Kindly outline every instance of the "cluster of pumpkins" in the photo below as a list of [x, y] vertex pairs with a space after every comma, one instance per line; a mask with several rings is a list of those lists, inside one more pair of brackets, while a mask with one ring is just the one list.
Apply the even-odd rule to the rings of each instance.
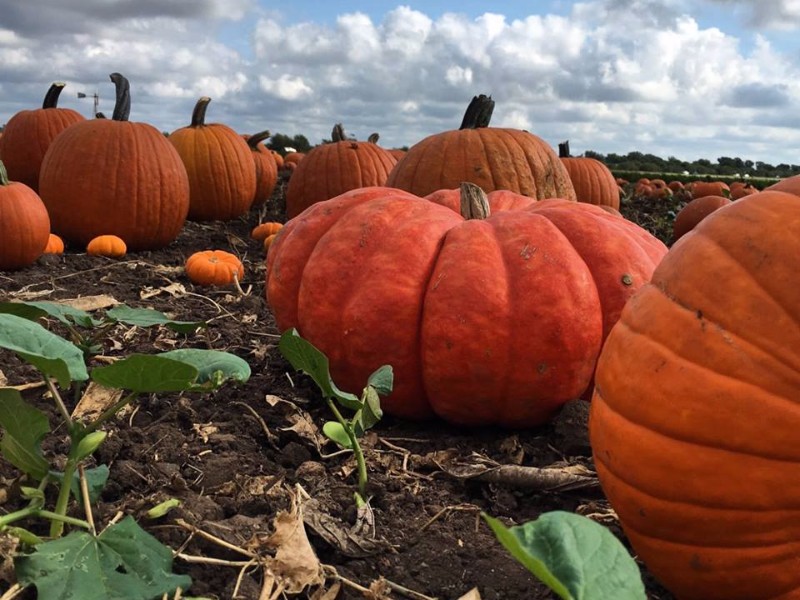
[[[377, 366], [392, 364], [396, 384], [382, 406], [387, 413], [410, 419], [438, 417], [457, 425], [539, 426], [547, 422], [567, 400], [591, 400], [590, 437], [600, 482], [638, 556], [679, 599], [755, 599], [800, 598], [800, 528], [800, 445], [800, 286], [796, 285], [800, 235], [800, 183], [790, 179], [717, 208], [670, 248], [619, 213], [619, 185], [599, 161], [561, 156], [528, 131], [488, 126], [494, 102], [486, 96], [475, 96], [459, 129], [428, 136], [398, 158], [371, 142], [338, 139], [309, 151], [294, 167], [287, 192], [287, 222], [275, 231], [258, 232], [268, 243], [266, 295], [280, 331], [293, 327], [328, 356], [332, 377], [342, 389], [360, 389]], [[186, 211], [198, 218], [213, 218], [205, 205], [190, 206], [181, 143], [172, 144], [150, 126], [98, 119], [66, 129], [47, 152], [40, 175], [40, 192], [57, 227], [83, 242], [113, 225], [133, 248], [172, 240]], [[252, 203], [255, 186], [225, 170], [203, 182], [231, 181], [228, 218]], [[90, 150], [98, 155], [96, 165], [77, 156]], [[248, 199], [233, 200], [233, 191], [247, 189]], [[203, 105], [192, 120], [202, 122]]]

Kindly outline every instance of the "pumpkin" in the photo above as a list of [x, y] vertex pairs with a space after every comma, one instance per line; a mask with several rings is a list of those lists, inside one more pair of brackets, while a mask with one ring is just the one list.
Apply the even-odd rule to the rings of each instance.
[[48, 240], [50, 225], [48, 214], [43, 202], [33, 189], [23, 183], [10, 181], [3, 161], [0, 161], [0, 270], [15, 270], [31, 265], [43, 252]]
[[605, 164], [595, 158], [587, 157], [574, 157], [570, 156], [568, 140], [559, 144], [559, 158], [566, 168], [575, 191], [576, 197], [579, 202], [611, 207], [618, 211], [620, 206], [620, 194], [619, 187], [614, 176]]
[[698, 223], [716, 210], [731, 203], [730, 199], [723, 196], [702, 196], [694, 199], [687, 203], [678, 213], [673, 224], [673, 241], [676, 241], [684, 235], [696, 227]]
[[284, 160], [282, 155], [278, 152], [275, 150], [271, 149], [269, 150], [273, 157], [276, 163], [278, 170], [282, 168], [284, 164]]
[[727, 183], [720, 181], [694, 181], [691, 185], [691, 190], [692, 198], [696, 198], [712, 195], [730, 197], [730, 188]]
[[64, 254], [65, 246], [62, 238], [56, 234], [50, 233], [48, 239], [47, 243], [43, 251], [43, 254]]
[[271, 234], [265, 238], [264, 237], [263, 244], [263, 248], [265, 253], [269, 251], [269, 249], [272, 244], [276, 239], [278, 234], [274, 233], [275, 234]]
[[39, 194], [39, 175], [44, 156], [49, 146], [58, 134], [71, 125], [86, 119], [75, 110], [57, 107], [58, 99], [66, 83], [56, 82], [51, 85], [46, 94], [41, 108], [21, 111], [12, 116], [8, 121], [0, 138], [0, 155], [4, 161], [9, 179], [23, 183]]
[[757, 193], [759, 190], [751, 184], [743, 182], [734, 182], [730, 184], [730, 199], [735, 200], [746, 196], [752, 194]]
[[278, 222], [266, 222], [258, 225], [252, 229], [251, 234], [252, 239], [263, 242], [269, 236], [277, 233], [283, 226], [283, 224]]
[[[464, 216], [447, 206], [454, 193], [442, 192], [430, 200], [396, 189], [381, 187], [360, 188], [316, 204], [285, 224], [267, 254], [267, 299], [280, 331], [293, 327], [328, 356], [333, 378], [342, 389], [358, 389], [378, 366], [388, 363], [394, 367], [396, 388], [381, 404], [387, 413], [418, 420], [436, 414], [456, 424], [498, 424], [517, 428], [544, 423], [565, 401], [579, 396], [588, 388], [605, 331], [613, 325], [627, 297], [645, 281], [666, 249], [662, 243], [638, 226], [592, 205], [556, 199], [539, 202], [504, 190], [485, 196], [476, 186], [463, 185]], [[522, 208], [502, 210], [503, 202]]]
[[251, 206], [259, 206], [269, 201], [277, 184], [278, 178], [278, 167], [271, 150], [267, 149], [262, 142], [271, 136], [269, 131], [263, 131], [247, 137], [247, 143], [252, 155], [256, 168], [256, 189], [253, 202]]
[[107, 234], [95, 237], [88, 243], [86, 249], [88, 255], [95, 256], [101, 256], [113, 258], [122, 258], [127, 252], [127, 247], [125, 241], [116, 235]]
[[157, 249], [166, 246], [175, 239], [184, 225], [189, 203], [189, 184], [187, 174], [178, 154], [160, 131], [150, 124], [129, 122], [130, 92], [128, 80], [118, 72], [110, 75], [116, 89], [116, 101], [112, 118], [84, 120], [64, 130], [51, 144], [44, 158], [40, 175], [40, 194], [50, 215], [52, 231], [81, 247], [99, 235], [112, 234], [124, 239], [129, 250]]
[[335, 124], [332, 133], [332, 142], [316, 146], [298, 163], [286, 189], [286, 210], [288, 218], [293, 218], [314, 203], [332, 198], [355, 188], [383, 185], [396, 160], [388, 151], [377, 145], [377, 137], [372, 137], [373, 141], [361, 142], [347, 138], [341, 124]]
[[442, 132], [427, 137], [413, 145], [391, 171], [386, 182], [387, 186], [405, 190], [421, 197], [438, 190], [456, 188], [464, 181], [472, 182], [487, 192], [503, 188], [538, 199], [553, 198], [576, 199], [575, 191], [566, 168], [551, 147], [543, 140], [534, 134], [518, 129], [489, 127], [495, 102], [484, 94], [473, 98], [465, 113], [460, 129]]
[[206, 111], [211, 99], [205, 95], [196, 102], [192, 115], [190, 125], [177, 129], [168, 138], [184, 163], [190, 183], [190, 201], [188, 219], [197, 221], [232, 220], [247, 213], [253, 202], [257, 191], [256, 169], [248, 143], [235, 131], [222, 123], [205, 123]]
[[764, 192], [748, 196], [716, 211], [672, 247], [652, 276], [652, 281], [631, 298], [607, 340], [597, 367], [597, 381], [590, 412], [590, 438], [601, 485], [638, 557], [675, 596], [684, 600], [774, 600], [800, 597], [800, 570], [796, 569], [800, 546], [800, 452], [797, 441], [800, 418], [800, 286], [795, 285], [800, 247], [800, 198], [781, 192]]
[[186, 260], [185, 271], [190, 280], [197, 285], [206, 286], [224, 286], [241, 281], [244, 275], [244, 266], [240, 259], [235, 255], [229, 252], [221, 250], [203, 250], [193, 254]]
[[289, 166], [293, 169], [306, 157], [306, 153], [294, 151], [291, 151], [286, 153], [283, 157], [283, 166], [288, 168]]
[[763, 189], [763, 191], [779, 191], [789, 193], [800, 196], [800, 175], [787, 177]]

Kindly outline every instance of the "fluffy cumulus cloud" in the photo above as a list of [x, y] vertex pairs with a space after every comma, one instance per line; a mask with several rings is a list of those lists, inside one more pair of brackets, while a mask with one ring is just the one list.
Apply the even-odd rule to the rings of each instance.
[[[266, 128], [288, 134], [304, 133], [313, 143], [327, 137], [336, 121], [360, 139], [377, 130], [385, 146], [411, 145], [428, 134], [457, 127], [470, 97], [482, 92], [496, 99], [493, 125], [528, 129], [553, 144], [569, 138], [573, 152], [625, 153], [634, 150], [690, 159], [735, 155], [763, 161], [797, 163], [800, 144], [791, 115], [798, 113], [800, 80], [793, 56], [773, 42], [771, 26], [800, 26], [800, 4], [795, 0], [704, 0], [587, 0], [571, 3], [567, 12], [510, 17], [492, 12], [468, 16], [457, 11], [434, 16], [403, 4], [381, 15], [344, 11], [330, 19], [290, 21], [291, 11], [266, 10], [255, 0], [0, 0], [0, 124], [20, 109], [37, 105], [51, 81], [68, 82], [62, 104], [88, 112], [89, 106], [73, 92], [99, 92], [103, 111], [111, 112], [113, 89], [107, 74], [119, 70], [132, 81], [133, 120], [145, 120], [168, 132], [187, 123], [195, 100], [205, 94], [215, 99], [207, 116], [246, 133]], [[711, 24], [701, 16], [718, 11], [741, 19]]]

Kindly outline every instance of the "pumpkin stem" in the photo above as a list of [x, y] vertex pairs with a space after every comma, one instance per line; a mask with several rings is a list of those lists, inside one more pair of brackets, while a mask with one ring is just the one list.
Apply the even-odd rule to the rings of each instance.
[[10, 185], [10, 181], [9, 181], [6, 168], [1, 159], [0, 161], [0, 186], [5, 186]]
[[377, 144], [380, 136], [378, 132], [373, 132], [367, 139], [368, 143]]
[[340, 122], [334, 125], [332, 132], [332, 142], [336, 142], [347, 141], [347, 140], [343, 126]]
[[191, 127], [196, 127], [205, 125], [205, 120], [207, 107], [211, 100], [211, 97], [203, 96], [197, 101], [192, 114]]
[[558, 144], [559, 154], [559, 158], [566, 158], [570, 157], [569, 140], [564, 141]]
[[474, 96], [466, 110], [461, 125], [459, 129], [472, 129], [488, 127], [490, 122], [495, 103], [489, 95], [481, 94], [478, 96]]
[[248, 144], [252, 150], [256, 150], [259, 143], [265, 140], [271, 136], [270, 130], [265, 130], [252, 135], [246, 140]]
[[105, 114], [102, 112], [98, 112], [95, 114], [95, 118], [100, 119], [105, 119], [107, 118]]
[[129, 81], [124, 76], [117, 72], [110, 74], [111, 81], [115, 84], [116, 94], [115, 106], [112, 115], [112, 119], [116, 121], [127, 121], [129, 118], [131, 104], [130, 95], [130, 90]]
[[42, 108], [46, 109], [49, 108], [57, 108], [57, 105], [60, 94], [66, 84], [62, 82], [53, 82], [50, 87], [44, 98]]
[[470, 220], [474, 219], [481, 220], [490, 217], [490, 209], [487, 196], [483, 189], [473, 183], [464, 181], [460, 184], [460, 213], [465, 220]]

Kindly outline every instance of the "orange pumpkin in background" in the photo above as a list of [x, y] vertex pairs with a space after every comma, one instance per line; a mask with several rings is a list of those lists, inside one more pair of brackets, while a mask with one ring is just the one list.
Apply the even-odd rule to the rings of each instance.
[[125, 241], [129, 250], [159, 249], [172, 242], [183, 227], [189, 206], [189, 184], [187, 174], [179, 155], [161, 131], [149, 124], [129, 122], [130, 89], [128, 80], [117, 72], [110, 75], [116, 89], [116, 102], [112, 118], [84, 120], [65, 129], [51, 144], [43, 160], [40, 175], [40, 194], [50, 215], [52, 231], [83, 248], [92, 238], [105, 234], [117, 235]]
[[187, 219], [197, 221], [230, 220], [246, 214], [254, 201], [257, 187], [256, 168], [247, 141], [233, 129], [221, 123], [205, 123], [206, 111], [211, 98], [204, 96], [196, 102], [189, 125], [173, 132], [168, 138], [180, 157], [187, 171], [190, 187], [190, 200]]
[[8, 121], [0, 138], [0, 155], [4, 163], [10, 180], [22, 183], [39, 193], [39, 175], [43, 159], [49, 146], [58, 134], [71, 125], [86, 119], [75, 110], [57, 107], [59, 97], [66, 83], [56, 82], [51, 85], [46, 94], [41, 108], [21, 111], [12, 116]]
[[0, 270], [16, 270], [33, 264], [43, 252], [47, 244], [50, 230], [50, 221], [44, 204], [38, 195], [28, 186], [22, 183], [9, 181], [4, 162], [0, 160]]
[[702, 196], [694, 199], [687, 203], [678, 213], [673, 224], [673, 241], [676, 241], [693, 229], [705, 218], [713, 212], [722, 207], [731, 204], [732, 201], [728, 198], [721, 196]]
[[505, 189], [538, 199], [557, 198], [576, 200], [575, 190], [565, 167], [554, 150], [543, 140], [534, 134], [518, 129], [489, 127], [495, 102], [489, 96], [481, 95], [473, 98], [466, 111], [460, 128], [431, 135], [413, 145], [391, 170], [385, 186], [406, 190], [421, 197], [438, 190], [456, 188], [464, 181], [474, 183], [487, 192], [499, 189]]
[[614, 176], [605, 164], [598, 160], [590, 157], [571, 157], [569, 149], [569, 141], [559, 143], [559, 158], [566, 168], [573, 186], [578, 201], [601, 206], [608, 206], [618, 211], [620, 206], [620, 195], [619, 186]]
[[94, 256], [102, 256], [112, 258], [122, 258], [127, 252], [127, 247], [125, 241], [118, 236], [117, 235], [101, 235], [94, 238], [88, 243], [86, 248], [87, 254]]
[[258, 225], [252, 229], [251, 234], [252, 239], [263, 242], [269, 236], [277, 233], [283, 226], [283, 224], [278, 222], [266, 222]]
[[59, 255], [64, 253], [65, 247], [63, 240], [60, 236], [51, 233], [49, 236], [48, 241], [43, 251], [44, 254], [55, 254]]
[[247, 137], [247, 143], [251, 151], [256, 168], [256, 189], [253, 202], [251, 206], [259, 206], [269, 201], [277, 184], [278, 178], [278, 167], [271, 150], [267, 149], [262, 142], [270, 137], [270, 132], [266, 130]]
[[298, 163], [286, 189], [286, 209], [288, 218], [292, 218], [313, 204], [339, 195], [350, 190], [363, 187], [384, 185], [390, 171], [397, 160], [386, 150], [377, 145], [377, 134], [373, 134], [368, 142], [361, 142], [347, 138], [341, 124], [336, 124], [332, 131], [332, 141], [315, 147]]

